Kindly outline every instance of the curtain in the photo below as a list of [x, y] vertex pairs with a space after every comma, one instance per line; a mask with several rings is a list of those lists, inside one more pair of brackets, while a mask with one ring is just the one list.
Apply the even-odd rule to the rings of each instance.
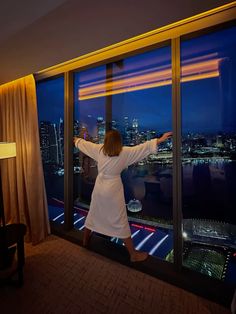
[[36, 89], [33, 74], [9, 83], [0, 86], [0, 141], [7, 142], [16, 142], [16, 158], [1, 161], [1, 174], [3, 193], [4, 210], [7, 223], [24, 223], [27, 227], [27, 231], [26, 240], [36, 244], [43, 240], [50, 232], [47, 203], [42, 164], [40, 149], [37, 108]]

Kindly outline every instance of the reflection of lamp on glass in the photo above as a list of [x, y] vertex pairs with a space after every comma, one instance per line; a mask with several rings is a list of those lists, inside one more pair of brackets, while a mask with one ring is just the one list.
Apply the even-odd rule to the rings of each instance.
[[[11, 158], [16, 156], [16, 143], [12, 143], [0, 142], [0, 159], [2, 159]], [[2, 225], [4, 228], [5, 224], [5, 219], [3, 203], [2, 185], [1, 176], [0, 177], [0, 226]]]
[[140, 201], [136, 199], [133, 199], [132, 201], [131, 199], [127, 205], [128, 210], [131, 212], [140, 212], [142, 209], [142, 205]]

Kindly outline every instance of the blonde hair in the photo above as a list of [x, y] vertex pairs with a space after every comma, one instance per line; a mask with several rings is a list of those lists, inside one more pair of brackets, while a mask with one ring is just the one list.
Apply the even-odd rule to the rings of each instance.
[[111, 130], [107, 132], [105, 136], [104, 145], [102, 146], [102, 150], [104, 154], [110, 157], [116, 156], [120, 156], [119, 155], [122, 149], [122, 139], [120, 133], [116, 130]]

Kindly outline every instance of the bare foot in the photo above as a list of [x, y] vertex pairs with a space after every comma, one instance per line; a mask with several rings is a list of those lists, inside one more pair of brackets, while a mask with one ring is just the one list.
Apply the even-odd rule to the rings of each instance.
[[144, 252], [135, 251], [135, 253], [131, 255], [130, 260], [132, 262], [140, 262], [146, 260], [148, 256], [148, 253]]

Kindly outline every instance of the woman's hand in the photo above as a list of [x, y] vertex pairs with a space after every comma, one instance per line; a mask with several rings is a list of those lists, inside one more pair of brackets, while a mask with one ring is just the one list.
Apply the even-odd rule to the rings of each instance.
[[168, 132], [164, 133], [158, 140], [157, 138], [157, 144], [159, 144], [165, 141], [172, 136], [173, 132]]

